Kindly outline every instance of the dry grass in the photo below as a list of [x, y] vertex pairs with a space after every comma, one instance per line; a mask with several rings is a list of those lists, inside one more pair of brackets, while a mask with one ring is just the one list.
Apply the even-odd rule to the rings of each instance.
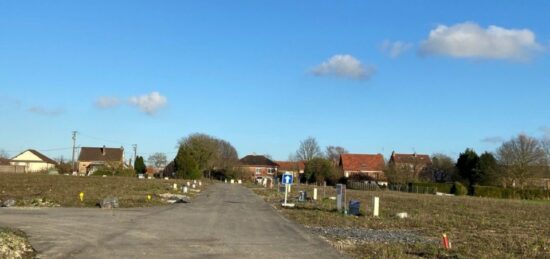
[[35, 258], [36, 251], [32, 247], [29, 242], [26, 235], [21, 231], [4, 228], [0, 227], [0, 258], [11, 259], [18, 259]]
[[[277, 206], [285, 216], [303, 225], [315, 227], [332, 226], [358, 228], [397, 230], [411, 230], [426, 238], [435, 241], [424, 244], [376, 243], [364, 243], [343, 248], [344, 252], [356, 257], [391, 258], [398, 258], [419, 256], [424, 257], [493, 258], [535, 258], [533, 257], [550, 258], [550, 201], [535, 202], [515, 200], [505, 200], [470, 197], [446, 197], [424, 194], [414, 194], [386, 191], [347, 191], [347, 199], [361, 200], [362, 209], [367, 216], [345, 216], [335, 211], [335, 201], [323, 199], [322, 186], [319, 190], [320, 201], [298, 204], [297, 209], [283, 209]], [[274, 190], [255, 189], [265, 200], [277, 205], [282, 196]], [[454, 249], [447, 251], [442, 250], [439, 240], [442, 233], [448, 233]], [[380, 196], [380, 218], [370, 217], [373, 196]], [[293, 189], [293, 196], [297, 195], [297, 190], [307, 190], [311, 196], [313, 186], [302, 186]], [[400, 212], [408, 212], [409, 219], [399, 219], [393, 216]], [[325, 196], [336, 196], [333, 188], [327, 187]]]
[[[82, 177], [58, 175], [26, 174], [0, 174], [0, 200], [5, 200], [11, 198], [16, 200], [18, 206], [30, 206], [38, 204], [48, 204], [52, 205], [56, 204], [65, 207], [94, 207], [101, 200], [107, 197], [119, 197], [120, 207], [144, 207], [155, 206], [164, 204], [158, 195], [164, 193], [179, 193], [173, 190], [173, 184], [177, 182], [178, 186], [185, 184], [186, 180], [167, 180], [153, 179], [151, 180], [128, 177]], [[84, 192], [84, 200], [82, 203], [79, 199], [79, 192]], [[207, 182], [203, 180], [203, 188], [207, 186]], [[151, 195], [152, 199], [149, 201], [146, 195]], [[193, 192], [188, 194], [193, 197]]]

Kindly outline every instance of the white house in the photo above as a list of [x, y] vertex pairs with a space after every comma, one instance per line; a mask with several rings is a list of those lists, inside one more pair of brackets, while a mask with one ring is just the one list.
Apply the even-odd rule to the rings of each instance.
[[57, 164], [54, 160], [51, 159], [37, 151], [32, 149], [29, 149], [25, 151], [14, 157], [10, 161], [11, 165], [21, 166], [25, 166], [25, 172], [36, 172], [45, 171], [50, 169], [54, 169]]

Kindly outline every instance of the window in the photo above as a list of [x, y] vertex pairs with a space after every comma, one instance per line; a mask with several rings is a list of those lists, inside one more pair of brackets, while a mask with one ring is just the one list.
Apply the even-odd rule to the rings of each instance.
[[268, 168], [267, 171], [268, 174], [273, 174], [275, 172], [274, 168]]
[[256, 168], [255, 170], [255, 174], [261, 174], [261, 168]]

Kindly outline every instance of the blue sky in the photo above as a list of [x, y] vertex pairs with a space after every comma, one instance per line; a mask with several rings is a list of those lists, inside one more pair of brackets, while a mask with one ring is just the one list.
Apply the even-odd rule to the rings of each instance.
[[164, 152], [173, 157], [178, 139], [194, 132], [202, 132], [230, 141], [241, 155], [270, 153], [275, 159], [285, 159], [297, 149], [300, 140], [310, 136], [316, 137], [321, 146], [340, 145], [355, 153], [382, 153], [387, 157], [393, 149], [398, 152], [443, 153], [454, 156], [469, 146], [478, 151], [493, 151], [501, 141], [522, 132], [538, 137], [550, 134], [550, 29], [548, 25], [549, 1], [154, 1], [1, 1], [0, 7], [0, 148], [13, 155], [27, 148], [35, 148], [52, 157], [70, 157], [71, 131], [79, 131], [77, 146], [124, 146], [130, 155], [131, 144], [138, 143], [138, 152], [145, 156], [155, 152]]

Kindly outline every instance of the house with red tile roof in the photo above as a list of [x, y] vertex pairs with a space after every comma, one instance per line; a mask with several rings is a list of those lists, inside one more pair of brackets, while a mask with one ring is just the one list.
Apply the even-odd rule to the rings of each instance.
[[386, 179], [383, 171], [385, 166], [384, 158], [382, 154], [342, 154], [339, 161], [339, 165], [344, 173], [344, 177], [349, 177], [355, 174], [360, 174], [371, 177], [375, 180], [381, 180], [385, 181]]
[[291, 172], [296, 180], [299, 178], [301, 174], [303, 174], [305, 169], [305, 165], [304, 161], [275, 161], [276, 164], [278, 164], [278, 170], [282, 173], [287, 172]]

